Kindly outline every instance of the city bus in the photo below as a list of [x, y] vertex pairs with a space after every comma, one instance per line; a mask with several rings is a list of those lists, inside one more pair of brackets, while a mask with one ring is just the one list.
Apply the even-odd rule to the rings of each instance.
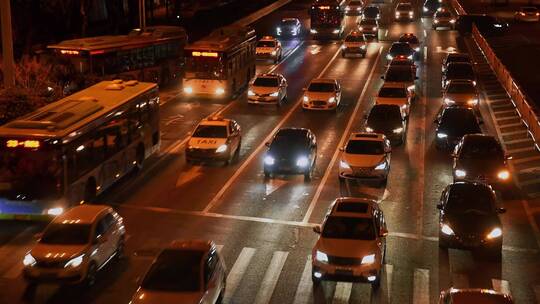
[[248, 27], [228, 26], [214, 31], [208, 36], [187, 46], [185, 50], [186, 62], [183, 83], [183, 91], [185, 96], [197, 96], [213, 98], [230, 98], [247, 86], [255, 73], [256, 51], [256, 38], [255, 31]]
[[310, 32], [314, 38], [341, 38], [345, 29], [345, 11], [344, 13], [345, 0], [315, 0], [310, 7], [310, 19], [311, 25]]
[[186, 32], [182, 27], [172, 26], [148, 26], [144, 30], [136, 29], [125, 35], [115, 35], [84, 38], [63, 41], [47, 47], [52, 53], [55, 62], [67, 65], [74, 73], [79, 75], [78, 79], [88, 82], [82, 84], [73, 82], [68, 85], [73, 86], [72, 92], [102, 80], [122, 79], [154, 82], [165, 85], [171, 81], [181, 79], [184, 61], [183, 51], [188, 39]]
[[47, 105], [25, 116], [0, 126], [0, 219], [42, 219], [60, 214], [70, 206], [86, 202], [91, 202], [100, 194], [129, 172], [142, 167], [144, 161], [159, 150], [160, 142], [159, 119], [159, 100], [157, 84], [134, 81], [113, 80], [100, 82], [86, 89]]

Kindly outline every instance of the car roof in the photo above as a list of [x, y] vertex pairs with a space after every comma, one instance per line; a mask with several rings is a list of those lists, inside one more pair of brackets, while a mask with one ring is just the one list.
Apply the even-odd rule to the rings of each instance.
[[198, 125], [205, 125], [224, 126], [228, 126], [228, 124], [233, 120], [225, 118], [224, 118], [220, 116], [210, 116], [212, 117], [207, 117], [201, 120], [200, 124]]
[[316, 78], [311, 80], [310, 84], [313, 83], [329, 83], [333, 84], [337, 83], [337, 80], [328, 78]]
[[207, 252], [213, 249], [216, 249], [216, 246], [214, 242], [209, 240], [194, 239], [192, 240], [173, 240], [165, 249], [189, 250], [196, 250], [200, 251]]
[[384, 141], [386, 138], [384, 134], [373, 133], [363, 132], [353, 132], [349, 137], [349, 141], [352, 140], [357, 140], [376, 141]]
[[101, 215], [102, 213], [113, 209], [109, 206], [103, 205], [85, 204], [82, 204], [69, 209], [62, 214], [57, 216], [53, 221], [53, 223], [70, 223], [87, 224], [91, 224], [95, 221], [97, 217]]
[[378, 208], [377, 203], [375, 200], [364, 198], [340, 197], [335, 200], [331, 207], [329, 216], [341, 216], [363, 218], [373, 218], [373, 211]]
[[[454, 301], [458, 300], [459, 302], [452, 302], [458, 304], [473, 304], [480, 303], [479, 300], [486, 304], [509, 304], [513, 303], [511, 296], [503, 293], [497, 292], [493, 290], [476, 288], [462, 289], [458, 289], [452, 288], [447, 291], [450, 295]], [[485, 298], [489, 296], [489, 300]]]

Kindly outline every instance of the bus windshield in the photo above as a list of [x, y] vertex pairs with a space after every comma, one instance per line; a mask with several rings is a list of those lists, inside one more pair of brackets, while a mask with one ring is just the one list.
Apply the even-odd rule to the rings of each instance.
[[220, 57], [209, 57], [197, 56], [199, 57], [192, 56], [188, 56], [186, 61], [186, 78], [212, 79], [221, 79], [225, 76], [223, 72], [223, 65]]
[[320, 9], [316, 8], [312, 10], [311, 23], [312, 26], [323, 27], [336, 27], [340, 25], [342, 21], [342, 16], [340, 10], [326, 9]]
[[62, 161], [58, 153], [52, 150], [38, 150], [22, 148], [14, 148], [0, 147], [0, 196], [10, 199], [24, 200], [47, 199], [52, 199], [60, 197], [62, 193]]

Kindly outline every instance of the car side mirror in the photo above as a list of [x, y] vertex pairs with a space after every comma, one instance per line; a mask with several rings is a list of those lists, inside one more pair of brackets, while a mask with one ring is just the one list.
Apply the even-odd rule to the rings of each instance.
[[504, 208], [498, 208], [497, 211], [497, 213], [501, 214], [506, 213], [506, 209]]
[[270, 142], [266, 142], [265, 145], [266, 147], [270, 147]]
[[436, 205], [437, 209], [442, 210], [443, 208], [443, 207], [442, 203], [439, 203]]
[[319, 225], [317, 225], [313, 227], [313, 231], [318, 234], [322, 233], [321, 232], [321, 226]]
[[382, 237], [386, 237], [388, 234], [388, 230], [385, 228], [381, 228], [379, 232], [379, 236]]

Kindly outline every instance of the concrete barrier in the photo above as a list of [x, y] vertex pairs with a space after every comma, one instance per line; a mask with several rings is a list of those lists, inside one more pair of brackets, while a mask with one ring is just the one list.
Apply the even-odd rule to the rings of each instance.
[[233, 23], [233, 25], [235, 25], [246, 26], [256, 21], [269, 14], [287, 4], [291, 2], [293, 0], [278, 0], [272, 4], [261, 9]]

